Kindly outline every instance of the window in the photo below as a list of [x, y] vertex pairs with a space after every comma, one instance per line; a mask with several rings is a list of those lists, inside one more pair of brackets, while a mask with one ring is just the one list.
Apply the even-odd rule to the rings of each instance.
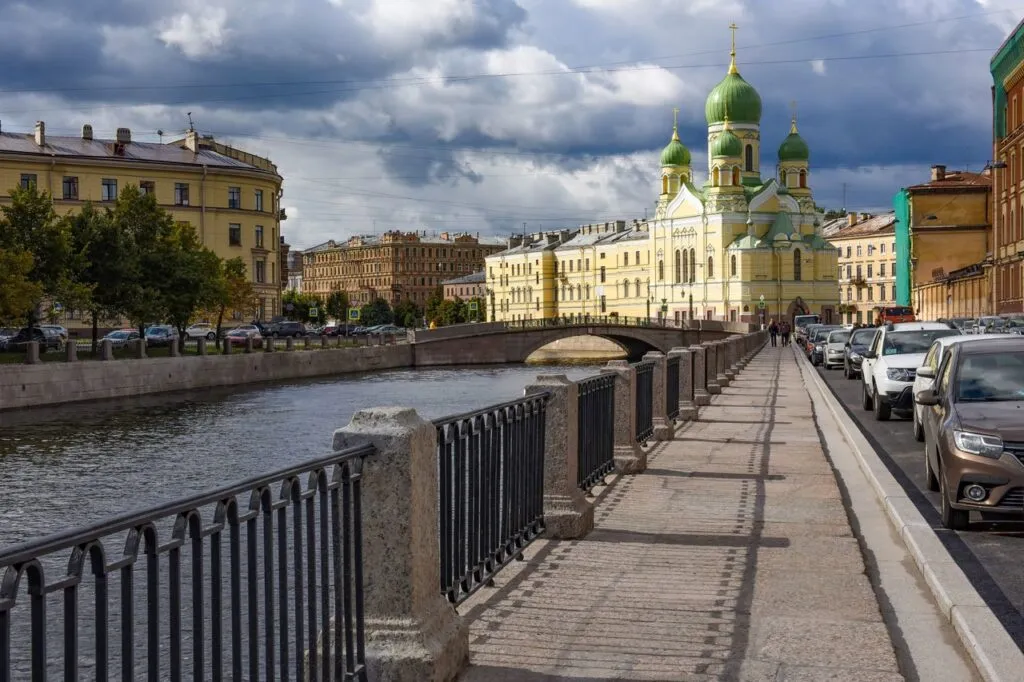
[[707, 279], [710, 279], [714, 278], [714, 263], [713, 256], [708, 256], [707, 263]]
[[255, 190], [254, 195], [254, 200], [255, 210], [261, 212], [263, 211], [263, 190]]
[[846, 258], [851, 258], [852, 247], [847, 245], [846, 250]]
[[674, 283], [682, 283], [682, 251], [677, 249], [674, 255]]
[[102, 179], [101, 184], [101, 197], [102, 201], [115, 201], [117, 198], [117, 179]]
[[600, 312], [605, 314], [607, 310], [606, 305], [606, 298], [603, 294], [600, 297]]
[[229, 224], [229, 245], [234, 246], [242, 246], [241, 233], [241, 224]]
[[228, 208], [235, 209], [241, 209], [241, 189], [238, 187], [230, 187], [228, 190]]
[[885, 300], [885, 296], [886, 288], [884, 284], [880, 284], [878, 285], [879, 293], [879, 300]]
[[800, 170], [799, 175], [799, 188], [807, 188], [807, 174], [806, 170]]
[[623, 265], [628, 267], [629, 263], [629, 255], [626, 251], [623, 255]]
[[862, 246], [858, 245], [856, 249], [856, 253], [857, 257], [861, 257], [862, 255]]
[[659, 281], [664, 281], [664, 260], [659, 260], [658, 265], [658, 277]]
[[871, 287], [867, 287], [866, 289], [867, 293], [867, 300], [869, 301], [873, 301], [873, 291], [874, 291]]
[[140, 181], [139, 185], [140, 193], [144, 196], [155, 194], [155, 181]]
[[869, 278], [873, 277], [873, 264], [868, 263], [870, 264], [867, 264], [867, 277]]
[[880, 253], [882, 253], [882, 254], [886, 253], [886, 245], [885, 243], [881, 243], [880, 246]]
[[886, 275], [886, 264], [887, 263], [883, 262], [879, 264], [879, 276], [881, 277], [885, 277]]
[[737, 276], [737, 259], [736, 255], [730, 255], [730, 274], [733, 278]]
[[732, 185], [737, 186], [741, 184], [740, 177], [740, 170], [738, 167], [734, 167], [732, 171]]
[[794, 281], [801, 281], [802, 277], [802, 255], [800, 249], [796, 249], [793, 254], [793, 277]]
[[857, 279], [861, 279], [863, 278], [862, 271], [862, 266], [858, 264], [856, 267], [856, 277]]
[[754, 170], [753, 151], [752, 145], [748, 144], [745, 150], [745, 170], [749, 172]]
[[255, 228], [255, 244], [256, 248], [263, 248], [264, 244], [264, 227], [258, 224]]
[[682, 250], [682, 277], [681, 282], [689, 282], [689, 261], [688, 250]]
[[849, 301], [853, 299], [852, 287], [848, 287], [847, 289], [846, 296], [846, 300]]
[[257, 260], [255, 263], [255, 283], [264, 283], [266, 274], [265, 261], [261, 260]]
[[696, 281], [695, 254], [696, 253], [695, 249], [690, 249], [689, 266], [690, 282], [693, 283]]
[[174, 204], [178, 206], [189, 206], [189, 185], [186, 183], [175, 183], [174, 192]]
[[896, 285], [894, 284], [892, 285], [891, 286], [891, 300], [895, 301], [897, 296], [896, 291]]
[[606, 281], [606, 270], [605, 266], [601, 266], [600, 269], [600, 282], [603, 283]]
[[35, 188], [37, 185], [37, 174], [21, 174], [20, 181], [20, 185], [21, 189], [26, 189]]
[[78, 178], [75, 176], [65, 176], [62, 183], [63, 193], [63, 199], [68, 200], [77, 200], [79, 197]]

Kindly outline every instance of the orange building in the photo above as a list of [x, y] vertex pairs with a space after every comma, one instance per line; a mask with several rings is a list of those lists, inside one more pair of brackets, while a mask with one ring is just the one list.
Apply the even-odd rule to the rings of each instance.
[[443, 282], [444, 292], [444, 298], [448, 301], [457, 299], [468, 300], [476, 298], [484, 298], [486, 291], [486, 274], [483, 270], [468, 275]]

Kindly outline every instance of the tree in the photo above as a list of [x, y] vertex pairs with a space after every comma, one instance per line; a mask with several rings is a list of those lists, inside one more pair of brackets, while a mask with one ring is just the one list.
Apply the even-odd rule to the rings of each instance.
[[[322, 308], [322, 303], [318, 296], [290, 290], [283, 295], [283, 302], [284, 308], [287, 312], [287, 318], [302, 322], [308, 322], [311, 320], [309, 313], [311, 308]], [[292, 309], [287, 309], [290, 304]]]
[[224, 282], [221, 259], [213, 252], [200, 244], [194, 229], [186, 225], [176, 225], [159, 246], [163, 256], [161, 260], [160, 287], [162, 307], [166, 312], [164, 319], [178, 329], [180, 337], [184, 338], [184, 331], [198, 310], [214, 307], [223, 300]]
[[219, 348], [223, 321], [228, 310], [245, 310], [252, 305], [255, 297], [254, 289], [249, 279], [245, 263], [241, 258], [237, 257], [226, 261], [221, 261], [218, 270], [217, 311], [217, 342]]
[[441, 306], [444, 301], [443, 287], [437, 286], [428, 298], [425, 309], [425, 315], [429, 321], [437, 324], [441, 324]]
[[330, 293], [326, 301], [324, 308], [328, 317], [343, 323], [347, 318], [347, 311], [349, 304], [348, 293], [337, 290]]
[[29, 275], [33, 269], [33, 259], [31, 253], [24, 251], [12, 251], [0, 248], [0, 323], [24, 320], [42, 296], [42, 287], [30, 279]]
[[98, 342], [98, 322], [100, 317], [116, 318], [124, 314], [131, 283], [129, 276], [129, 249], [123, 235], [115, 229], [108, 213], [95, 210], [91, 203], [87, 203], [79, 213], [65, 217], [71, 239], [73, 268], [72, 277], [80, 286], [79, 300], [64, 304], [70, 308], [73, 303], [75, 309], [87, 311], [91, 315], [93, 353]]
[[[486, 310], [485, 299], [482, 297], [473, 297], [467, 302], [466, 322], [477, 321], [486, 321]], [[475, 312], [469, 311], [468, 303], [476, 302], [477, 306], [477, 310]]]
[[422, 312], [419, 308], [412, 300], [406, 299], [396, 304], [393, 310], [395, 323], [406, 328], [414, 328], [419, 326], [423, 316]]
[[367, 327], [392, 323], [394, 318], [393, 313], [387, 301], [382, 298], [378, 298], [371, 302], [361, 307], [361, 323]]
[[[72, 292], [73, 286], [68, 276], [71, 247], [67, 225], [57, 217], [49, 193], [37, 191], [34, 185], [27, 188], [15, 188], [10, 191], [10, 204], [0, 208], [0, 249], [16, 254], [28, 253], [30, 257], [31, 269], [24, 276], [39, 287], [36, 298], [25, 313], [27, 325], [32, 327], [38, 319], [38, 307], [44, 298], [58, 299]], [[22, 294], [30, 291], [22, 288]]]

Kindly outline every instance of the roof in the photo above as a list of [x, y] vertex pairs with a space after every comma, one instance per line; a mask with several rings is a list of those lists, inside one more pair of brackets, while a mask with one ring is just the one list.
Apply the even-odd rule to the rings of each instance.
[[868, 217], [849, 226], [848, 218], [838, 219], [847, 225], [836, 229], [827, 236], [831, 240], [839, 240], [857, 238], [895, 233], [895, 211]]
[[454, 279], [443, 281], [441, 285], [479, 284], [486, 282], [486, 275], [485, 271], [479, 271]]
[[116, 139], [86, 139], [75, 136], [61, 136], [46, 134], [44, 146], [37, 145], [33, 133], [0, 132], [0, 153], [9, 153], [64, 158], [100, 159], [112, 162], [143, 162], [244, 169], [263, 172], [267, 172], [256, 165], [239, 160], [213, 150], [200, 148], [196, 153], [187, 148], [183, 140], [169, 143], [139, 142], [133, 141], [122, 144], [123, 153], [115, 153]]
[[986, 343], [972, 343], [960, 344], [960, 354], [972, 354], [987, 353], [995, 351], [1024, 351], [1024, 336], [1013, 334], [1006, 337], [1002, 337], [986, 340]]
[[982, 189], [990, 189], [992, 182], [991, 176], [986, 173], [977, 173], [966, 171], [945, 171], [944, 177], [905, 188], [911, 191], [939, 191], [960, 190], [973, 188]]

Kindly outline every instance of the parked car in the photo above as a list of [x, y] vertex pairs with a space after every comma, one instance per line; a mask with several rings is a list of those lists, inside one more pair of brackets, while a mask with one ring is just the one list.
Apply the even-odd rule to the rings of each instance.
[[968, 530], [972, 511], [980, 512], [984, 520], [1021, 520], [1024, 516], [1024, 344], [1024, 338], [1001, 338], [979, 343], [960, 343], [951, 347], [936, 370], [923, 365], [917, 369], [936, 384], [915, 394], [915, 402], [921, 406], [925, 440], [925, 477], [929, 489], [940, 493], [940, 514], [943, 525], [954, 530]]
[[245, 346], [249, 338], [253, 339], [253, 346], [257, 348], [262, 348], [263, 344], [263, 338], [259, 331], [253, 326], [235, 328], [231, 330], [225, 335], [224, 339], [231, 347], [238, 346]]
[[822, 325], [817, 327], [813, 333], [809, 338], [808, 345], [808, 357], [814, 366], [822, 364], [824, 360], [825, 346], [828, 335], [833, 331], [840, 330], [841, 327], [834, 325]]
[[264, 335], [275, 337], [293, 337], [297, 338], [305, 336], [308, 334], [307, 328], [303, 323], [294, 321], [282, 321], [269, 324], [263, 331]]
[[68, 330], [64, 327], [60, 325], [38, 325], [42, 329], [48, 329], [52, 331], [62, 338], [65, 342], [69, 339], [69, 334]]
[[911, 416], [914, 403], [912, 388], [916, 375], [916, 369], [921, 365], [932, 342], [939, 337], [960, 335], [960, 331], [944, 323], [932, 322], [912, 322], [885, 325], [879, 328], [873, 340], [871, 348], [863, 354], [862, 367], [862, 409], [874, 412], [875, 420], [887, 421], [894, 412], [899, 416]]
[[64, 347], [64, 339], [53, 329], [40, 327], [28, 328], [21, 328], [13, 337], [8, 338], [3, 349], [9, 352], [26, 352], [29, 342], [34, 341], [39, 342], [39, 350], [41, 354], [51, 351], [61, 351]]
[[189, 326], [185, 331], [185, 340], [196, 340], [200, 338], [205, 338], [212, 341], [216, 339], [216, 330], [214, 326], [207, 322], [202, 322]]
[[140, 339], [139, 331], [132, 329], [113, 330], [101, 338], [101, 341], [109, 340], [114, 348], [122, 348], [130, 342]]
[[860, 375], [863, 353], [868, 350], [877, 331], [877, 328], [860, 328], [853, 330], [844, 348], [844, 360], [843, 365], [845, 378], [852, 379]]
[[823, 365], [826, 370], [843, 366], [845, 361], [844, 357], [846, 345], [852, 334], [852, 330], [843, 328], [830, 331], [825, 339]]
[[8, 340], [18, 334], [18, 329], [14, 328], [0, 328], [0, 351], [4, 350], [6, 346]]
[[145, 337], [146, 345], [151, 347], [170, 346], [171, 339], [178, 339], [178, 332], [173, 326], [167, 325], [158, 325], [145, 328]]

